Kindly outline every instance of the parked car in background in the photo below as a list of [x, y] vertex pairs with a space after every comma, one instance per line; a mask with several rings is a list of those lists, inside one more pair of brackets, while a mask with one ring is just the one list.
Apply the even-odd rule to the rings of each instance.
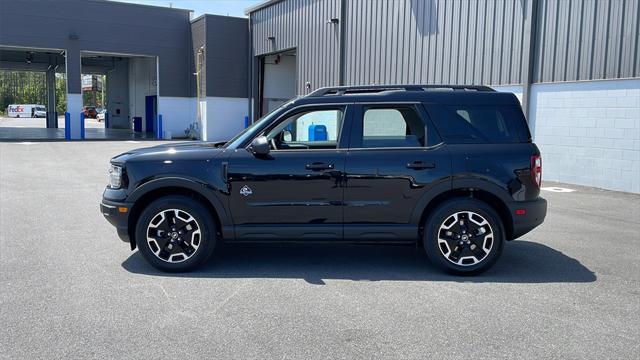
[[106, 113], [106, 109], [98, 109], [97, 114], [97, 119], [100, 123], [101, 122], [105, 121]]
[[85, 118], [97, 118], [98, 113], [97, 112], [95, 107], [91, 106], [84, 106], [82, 112], [83, 110]]
[[46, 109], [44, 105], [34, 104], [12, 104], [7, 107], [7, 111], [8, 117], [21, 118], [46, 118]]
[[394, 85], [324, 88], [284, 105], [224, 144], [206, 142], [173, 144], [129, 151], [112, 159], [109, 174], [110, 183], [104, 192], [101, 207], [102, 213], [117, 229], [118, 235], [141, 253], [150, 264], [163, 271], [187, 271], [203, 265], [219, 242], [250, 241], [320, 241], [416, 244], [424, 248], [431, 262], [444, 269], [459, 274], [474, 274], [490, 268], [499, 257], [506, 242], [520, 237], [542, 223], [546, 215], [547, 203], [540, 195], [542, 164], [540, 151], [533, 142], [518, 99], [513, 94], [497, 92], [488, 87], [455, 85]]

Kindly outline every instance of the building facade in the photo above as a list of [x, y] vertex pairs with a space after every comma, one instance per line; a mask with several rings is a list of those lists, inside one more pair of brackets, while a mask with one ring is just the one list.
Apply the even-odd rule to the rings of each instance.
[[[293, 79], [291, 96], [304, 95], [322, 86], [372, 84], [479, 84], [492, 86], [498, 90], [514, 92], [521, 100], [533, 135], [543, 154], [545, 179], [640, 193], [640, 60], [639, 33], [640, 5], [638, 0], [270, 0], [248, 10], [251, 36], [251, 94], [254, 118], [268, 111], [285, 90], [272, 88], [286, 78]], [[284, 66], [289, 68], [290, 76], [282, 75]]]
[[[141, 131], [153, 133], [159, 129], [158, 119], [162, 119], [162, 130], [171, 132], [173, 137], [183, 137], [194, 134], [205, 138], [226, 139], [243, 127], [248, 113], [247, 80], [248, 27], [246, 19], [207, 15], [193, 20], [191, 10], [142, 5], [101, 0], [0, 0], [0, 69], [48, 72], [50, 81], [48, 92], [55, 91], [55, 73], [66, 75], [67, 109], [70, 119], [70, 138], [81, 139], [82, 127], [80, 118], [83, 105], [81, 96], [81, 74], [106, 74], [108, 129], [131, 129], [133, 119], [141, 119]], [[48, 120], [47, 127], [60, 127], [54, 113]], [[204, 88], [206, 93], [198, 94], [197, 80], [210, 85]], [[200, 68], [196, 71], [196, 52], [201, 51]], [[49, 102], [50, 112], [55, 112], [55, 95]]]

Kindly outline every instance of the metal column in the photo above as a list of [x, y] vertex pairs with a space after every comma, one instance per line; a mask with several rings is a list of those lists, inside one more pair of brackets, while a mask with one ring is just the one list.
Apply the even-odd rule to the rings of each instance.
[[56, 109], [56, 92], [55, 69], [55, 65], [50, 64], [46, 72], [47, 96], [47, 118], [46, 122], [47, 128], [58, 128], [58, 123]]
[[68, 132], [68, 139], [81, 139], [83, 131], [82, 129], [84, 125], [81, 119], [81, 114], [83, 105], [81, 87], [81, 55], [79, 49], [75, 48], [68, 48], [65, 53], [67, 84], [67, 111], [70, 119]]

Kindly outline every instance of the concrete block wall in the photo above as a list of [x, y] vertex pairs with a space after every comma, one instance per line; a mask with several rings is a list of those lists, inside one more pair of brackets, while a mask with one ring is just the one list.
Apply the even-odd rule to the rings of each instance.
[[543, 179], [559, 181], [613, 190], [640, 193], [640, 79], [592, 81], [583, 82], [534, 84], [531, 90], [530, 126], [534, 127], [534, 138], [543, 155]]

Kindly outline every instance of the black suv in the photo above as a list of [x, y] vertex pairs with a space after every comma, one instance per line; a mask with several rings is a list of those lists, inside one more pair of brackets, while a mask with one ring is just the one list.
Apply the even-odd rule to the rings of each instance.
[[136, 247], [151, 265], [163, 271], [185, 271], [193, 269], [207, 261], [218, 242], [273, 241], [384, 243], [410, 243], [423, 245], [432, 264], [456, 273], [477, 273], [487, 269], [498, 259], [505, 241], [518, 238], [543, 222], [547, 204], [539, 195], [541, 180], [541, 159], [539, 150], [532, 140], [518, 100], [513, 94], [497, 92], [484, 86], [397, 85], [324, 88], [288, 103], [261, 119], [226, 143], [193, 142], [171, 144], [130, 151], [111, 159], [110, 182], [103, 195], [101, 211], [123, 240]]

